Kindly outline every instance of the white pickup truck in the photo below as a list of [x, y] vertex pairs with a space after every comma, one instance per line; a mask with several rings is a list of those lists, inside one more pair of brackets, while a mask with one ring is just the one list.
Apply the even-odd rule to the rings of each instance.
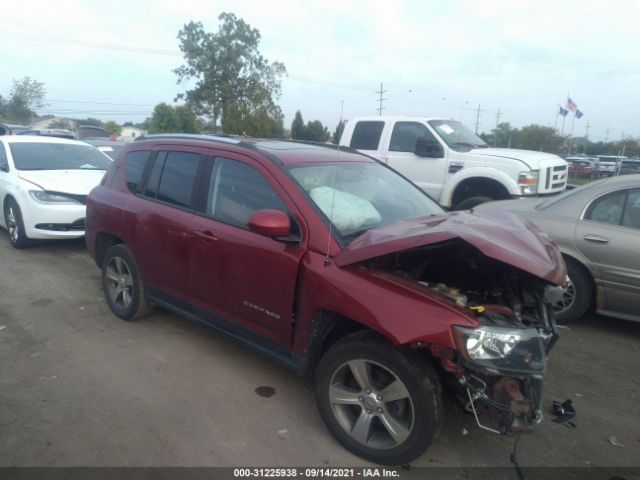
[[556, 155], [534, 151], [499, 148], [491, 148], [481, 139], [458, 121], [445, 119], [397, 116], [379, 116], [375, 117], [358, 117], [347, 121], [339, 145], [350, 147], [386, 163], [419, 186], [444, 207], [458, 209], [468, 209], [486, 201], [519, 197], [555, 194], [565, 190], [567, 182], [567, 163]]

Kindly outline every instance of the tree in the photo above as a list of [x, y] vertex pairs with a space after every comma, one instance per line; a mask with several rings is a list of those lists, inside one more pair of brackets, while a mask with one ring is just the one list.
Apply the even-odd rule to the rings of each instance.
[[319, 120], [309, 121], [305, 129], [305, 139], [307, 140], [319, 142], [325, 142], [329, 137], [329, 131]]
[[508, 148], [517, 144], [517, 136], [519, 132], [518, 129], [513, 129], [509, 122], [503, 122], [498, 124], [496, 128], [492, 130], [487, 138], [482, 138], [489, 144], [498, 147]]
[[291, 125], [291, 139], [305, 139], [306, 135], [304, 122], [300, 111], [298, 110], [295, 115]]
[[106, 131], [112, 135], [118, 136], [120, 135], [122, 131], [122, 127], [114, 121], [108, 121], [104, 123], [104, 128]]
[[40, 108], [45, 104], [43, 103], [46, 92], [43, 83], [30, 78], [28, 75], [19, 80], [13, 79], [10, 95], [11, 99], [21, 99], [25, 106], [30, 110], [37, 108]]
[[148, 129], [150, 133], [198, 133], [200, 129], [198, 124], [196, 115], [190, 107], [186, 105], [182, 105], [174, 107], [163, 102], [156, 105], [149, 123]]
[[553, 127], [547, 127], [534, 124], [520, 128], [519, 136], [517, 146], [519, 148], [531, 150], [538, 150], [547, 152], [558, 153], [562, 150], [564, 140]]
[[286, 73], [284, 64], [277, 62], [271, 63], [259, 53], [258, 46], [261, 37], [259, 31], [231, 13], [224, 12], [218, 17], [220, 25], [217, 33], [207, 33], [200, 22], [188, 22], [178, 34], [180, 46], [186, 63], [174, 70], [178, 77], [178, 84], [192, 79], [196, 80], [195, 87], [178, 96], [186, 99], [188, 103], [193, 104], [197, 114], [206, 115], [212, 119], [214, 131], [217, 129], [219, 119], [224, 132], [254, 135], [265, 130], [266, 123], [278, 130], [282, 130], [282, 115], [274, 100], [279, 97], [281, 90], [280, 77]]

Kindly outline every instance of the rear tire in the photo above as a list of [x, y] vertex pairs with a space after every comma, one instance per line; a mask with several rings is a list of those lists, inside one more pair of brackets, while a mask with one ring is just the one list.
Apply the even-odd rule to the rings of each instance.
[[414, 460], [424, 453], [439, 432], [444, 416], [440, 382], [437, 375], [426, 358], [413, 351], [404, 351], [380, 340], [363, 338], [356, 334], [334, 344], [323, 356], [316, 371], [315, 380], [315, 392], [320, 415], [331, 433], [346, 449], [367, 460], [386, 465], [404, 465]]
[[4, 215], [5, 223], [9, 236], [10, 243], [14, 248], [21, 249], [30, 246], [32, 243], [25, 233], [23, 217], [19, 206], [13, 198], [10, 198], [7, 202], [4, 209]]
[[455, 206], [454, 210], [468, 210], [474, 207], [483, 203], [489, 202], [494, 200], [493, 198], [485, 196], [475, 196], [463, 200]]
[[593, 293], [593, 286], [588, 275], [580, 265], [573, 260], [565, 258], [569, 280], [569, 283], [562, 298], [554, 307], [557, 323], [562, 324], [573, 322], [580, 319], [590, 307], [592, 303]]
[[112, 312], [117, 316], [125, 320], [132, 320], [150, 314], [153, 310], [148, 301], [145, 288], [132, 254], [128, 247], [122, 244], [117, 244], [110, 247], [105, 254], [102, 267], [102, 285], [106, 300]]

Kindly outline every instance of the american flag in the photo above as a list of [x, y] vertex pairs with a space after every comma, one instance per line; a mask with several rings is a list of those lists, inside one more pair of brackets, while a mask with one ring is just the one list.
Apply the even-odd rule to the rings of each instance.
[[574, 103], [570, 97], [568, 97], [567, 102], [566, 108], [572, 112], [574, 112], [575, 113], [577, 109], [577, 104]]

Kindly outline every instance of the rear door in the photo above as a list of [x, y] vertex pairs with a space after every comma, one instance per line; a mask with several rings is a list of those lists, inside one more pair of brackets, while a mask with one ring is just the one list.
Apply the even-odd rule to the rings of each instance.
[[189, 297], [188, 287], [189, 281], [188, 273], [190, 262], [191, 236], [189, 235], [195, 202], [201, 188], [202, 170], [205, 166], [206, 149], [187, 147], [161, 147], [156, 149], [155, 159], [148, 169], [149, 173], [137, 203], [137, 220], [134, 253], [144, 275], [145, 282], [153, 289], [158, 290], [153, 294], [167, 294], [188, 303]]
[[225, 327], [238, 325], [285, 345], [290, 346], [293, 309], [299, 263], [305, 251], [301, 244], [287, 244], [249, 231], [247, 225], [250, 215], [260, 209], [278, 209], [288, 213], [292, 221], [293, 233], [305, 238], [301, 218], [281, 187], [265, 168], [254, 160], [239, 154], [213, 151], [214, 163], [207, 180], [205, 199], [202, 211], [191, 219], [191, 234], [194, 238], [190, 284], [194, 306], [209, 312], [211, 322], [227, 321]]
[[[0, 141], [0, 206], [3, 205], [5, 197], [7, 194], [10, 181], [9, 172], [9, 167], [7, 155], [4, 143]], [[5, 225], [4, 215], [4, 211], [0, 210], [0, 224]]]
[[637, 316], [640, 311], [640, 189], [624, 189], [609, 193], [594, 200], [587, 209], [583, 218], [578, 222], [575, 235], [576, 247], [589, 259], [594, 263], [600, 273], [606, 300], [606, 310]]

